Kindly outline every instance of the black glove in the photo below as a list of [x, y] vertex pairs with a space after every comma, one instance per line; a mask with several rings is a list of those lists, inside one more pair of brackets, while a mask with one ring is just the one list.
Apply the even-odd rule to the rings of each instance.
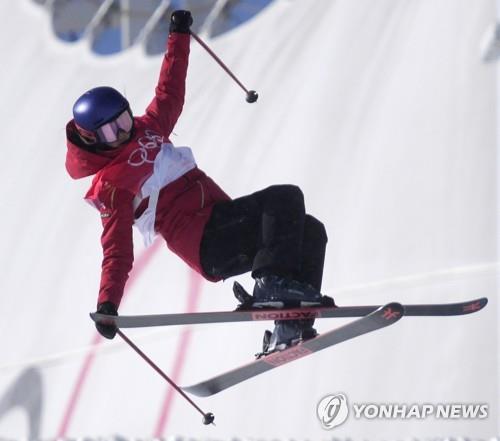
[[177, 10], [172, 13], [170, 22], [169, 33], [175, 32], [180, 33], [190, 33], [190, 26], [192, 25], [193, 21], [190, 11], [184, 10]]
[[[112, 339], [116, 336], [117, 328], [115, 324], [105, 324], [96, 322], [95, 324], [98, 332], [104, 337], [108, 339]], [[111, 302], [107, 301], [102, 303], [98, 305], [97, 309], [97, 313], [109, 315], [116, 316], [118, 315], [116, 306]]]

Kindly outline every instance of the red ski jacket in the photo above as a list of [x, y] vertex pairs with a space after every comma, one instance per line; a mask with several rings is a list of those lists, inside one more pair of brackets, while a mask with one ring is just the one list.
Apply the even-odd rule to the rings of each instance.
[[[168, 139], [181, 113], [184, 101], [186, 76], [188, 63], [190, 35], [173, 32], [168, 39], [167, 51], [163, 60], [155, 95], [143, 116], [134, 117], [134, 129], [130, 140], [116, 149], [109, 151], [97, 151], [85, 146], [77, 135], [74, 119], [66, 125], [67, 145], [66, 168], [70, 176], [75, 179], [95, 175], [85, 199], [99, 210], [103, 227], [101, 239], [103, 258], [98, 304], [107, 301], [119, 306], [134, 257], [133, 251], [132, 226], [148, 207], [149, 197], [143, 198], [145, 184], [155, 171], [155, 160], [161, 151], [173, 152], [174, 158], [181, 157]], [[201, 171], [194, 162], [184, 161], [180, 158], [181, 167], [174, 165], [183, 174], [163, 186], [159, 192], [153, 229], [164, 237], [169, 248], [208, 280], [217, 281], [204, 273], [200, 261], [199, 248], [205, 225], [216, 202], [230, 199], [219, 186]], [[163, 160], [169, 166], [169, 156]]]

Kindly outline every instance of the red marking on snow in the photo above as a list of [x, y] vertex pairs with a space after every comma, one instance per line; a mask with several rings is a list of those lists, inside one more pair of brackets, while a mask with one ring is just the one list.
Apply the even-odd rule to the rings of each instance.
[[308, 355], [312, 353], [313, 351], [299, 344], [281, 352], [276, 352], [269, 355], [263, 358], [262, 361], [266, 363], [276, 367]]
[[74, 387], [59, 429], [57, 438], [64, 438], [66, 434], [79, 398], [84, 384], [94, 360], [96, 353], [96, 348], [102, 340], [101, 334], [96, 333], [91, 343], [93, 348], [87, 355], [81, 368]]
[[[185, 328], [180, 337], [178, 344], [171, 376], [172, 381], [178, 384], [180, 376], [183, 370], [191, 339], [192, 332], [190, 328]], [[162, 438], [168, 422], [176, 395], [176, 391], [172, 387], [168, 387], [160, 413], [154, 433], [154, 438]], [[193, 271], [190, 272], [190, 285], [185, 313], [195, 312], [197, 309], [202, 288], [203, 281], [202, 277]]]
[[[83, 388], [94, 361], [98, 347], [103, 340], [100, 334], [96, 332], [91, 342], [92, 349], [87, 354], [78, 375], [67, 405], [57, 434], [57, 438], [65, 438], [67, 434], [70, 425]], [[163, 242], [157, 239], [152, 246], [143, 252], [136, 261], [132, 270], [124, 292], [123, 300], [125, 300], [130, 289], [141, 274]]]

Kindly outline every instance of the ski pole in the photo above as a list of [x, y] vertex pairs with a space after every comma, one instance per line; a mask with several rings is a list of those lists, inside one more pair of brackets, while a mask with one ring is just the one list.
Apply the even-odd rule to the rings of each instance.
[[207, 45], [197, 34], [192, 31], [189, 32], [195, 40], [210, 54], [213, 58], [226, 72], [246, 93], [246, 102], [252, 103], [258, 100], [258, 93], [254, 90], [248, 90], [238, 79], [226, 65], [222, 61]]
[[213, 413], [208, 412], [206, 413], [201, 410], [192, 399], [188, 397], [182, 389], [159, 368], [156, 364], [133, 343], [120, 329], [117, 329], [117, 334], [136, 352], [163, 378], [182, 396], [203, 416], [203, 424], [207, 425], [209, 424], [213, 424], [214, 418]]

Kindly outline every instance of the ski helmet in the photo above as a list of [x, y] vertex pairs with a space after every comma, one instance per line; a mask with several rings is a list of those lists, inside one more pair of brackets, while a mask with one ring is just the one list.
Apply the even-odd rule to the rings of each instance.
[[124, 96], [112, 87], [103, 86], [94, 88], [88, 91], [78, 98], [73, 107], [73, 112], [74, 120], [78, 130], [86, 137], [97, 138], [97, 129], [103, 125], [117, 117], [126, 110], [130, 110], [129, 102]]

